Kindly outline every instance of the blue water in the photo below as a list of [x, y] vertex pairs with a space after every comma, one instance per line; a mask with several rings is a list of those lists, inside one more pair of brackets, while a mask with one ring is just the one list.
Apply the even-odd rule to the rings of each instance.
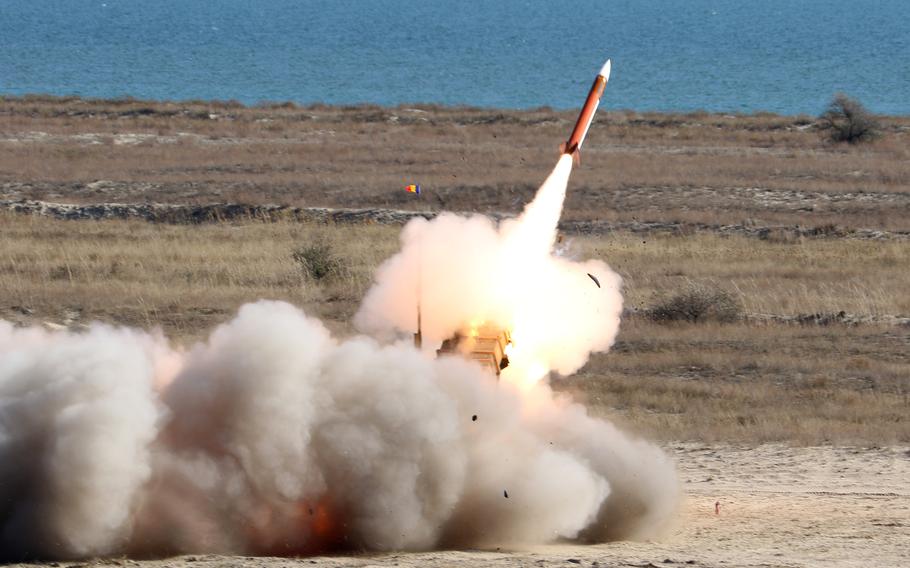
[[578, 107], [604, 58], [612, 57], [614, 70], [603, 104], [613, 109], [818, 113], [836, 91], [847, 92], [878, 113], [910, 114], [910, 0], [500, 0], [492, 1], [426, 0], [0, 0], [0, 94], [44, 93], [96, 97], [127, 96], [156, 99], [235, 99], [245, 103], [273, 101], [394, 104], [421, 102], [509, 108]]

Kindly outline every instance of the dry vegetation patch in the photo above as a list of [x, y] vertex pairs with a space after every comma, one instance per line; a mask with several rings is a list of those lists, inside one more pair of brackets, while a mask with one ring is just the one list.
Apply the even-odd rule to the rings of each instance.
[[[91, 319], [163, 330], [183, 344], [204, 337], [214, 325], [228, 320], [240, 304], [262, 298], [285, 299], [324, 319], [337, 334], [353, 333], [350, 321], [380, 262], [397, 250], [399, 228], [379, 225], [325, 225], [288, 222], [217, 223], [191, 226], [119, 221], [68, 221], [0, 214], [0, 317], [22, 324], [50, 323], [78, 328]], [[659, 323], [635, 316], [635, 309], [628, 313], [613, 351], [595, 357], [578, 375], [553, 383], [586, 402], [594, 411], [614, 417], [632, 429], [665, 440], [713, 440], [881, 443], [910, 441], [910, 327], [755, 324], [749, 318], [730, 323]], [[627, 305], [645, 311], [691, 286], [726, 289], [742, 307], [743, 314], [847, 311], [909, 315], [910, 243], [810, 240], [789, 244], [701, 235], [647, 237], [618, 233], [609, 237], [576, 237], [568, 243], [569, 255], [603, 258], [624, 276]], [[301, 269], [317, 259], [329, 267], [322, 278]]]
[[[376, 107], [372, 106], [341, 107], [280, 105], [248, 107], [231, 103], [115, 101], [27, 97], [0, 99], [0, 198], [29, 198], [68, 202], [273, 203], [301, 206], [363, 207], [518, 212], [554, 164], [557, 144], [564, 139], [576, 114], [545, 109], [517, 111], [429, 106]], [[574, 171], [564, 218], [695, 222], [717, 224], [747, 223], [910, 230], [910, 118], [881, 117], [881, 138], [863, 146], [827, 144], [811, 118], [770, 115], [665, 114], [613, 111], [599, 113], [585, 148], [582, 166]], [[403, 185], [417, 182], [426, 190], [420, 200], [402, 191]]]
[[[79, 314], [82, 322], [94, 319], [139, 326], [161, 325], [171, 336], [197, 338], [211, 325], [225, 320], [243, 303], [260, 298], [283, 299], [305, 307], [307, 311], [332, 320], [346, 321], [371, 281], [374, 268], [397, 247], [397, 229], [367, 225], [336, 227], [288, 223], [211, 224], [191, 227], [120, 221], [49, 222], [42, 218], [6, 215], [0, 217], [3, 238], [0, 242], [0, 308], [10, 317], [26, 310], [34, 319], [58, 321], [69, 313]], [[336, 263], [343, 259], [344, 270], [333, 270], [331, 278], [315, 279], [302, 271], [294, 253], [314, 245], [323, 245]]]
[[625, 321], [618, 343], [609, 354], [596, 356], [577, 375], [556, 382], [556, 388], [570, 392], [588, 406], [616, 419], [626, 427], [656, 439], [747, 443], [779, 441], [810, 445], [831, 443], [884, 445], [910, 442], [910, 332], [907, 328], [788, 326], [759, 326], [743, 324], [676, 325], [666, 326], [640, 320]]
[[677, 236], [660, 235], [644, 236], [616, 234], [608, 237], [574, 239], [580, 257], [595, 257], [603, 259], [622, 275], [627, 306], [636, 310], [646, 311], [693, 287], [726, 292], [741, 306], [744, 314], [771, 314], [788, 315], [844, 312], [871, 315], [910, 315], [910, 269], [910, 243], [848, 240], [798, 239], [788, 242], [760, 241], [753, 239], [707, 235]]

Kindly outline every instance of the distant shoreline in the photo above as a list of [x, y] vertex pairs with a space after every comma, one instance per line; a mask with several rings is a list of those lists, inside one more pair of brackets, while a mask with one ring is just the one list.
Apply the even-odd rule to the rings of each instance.
[[[111, 106], [140, 104], [151, 106], [174, 107], [208, 107], [217, 109], [258, 110], [294, 109], [303, 110], [359, 110], [382, 109], [392, 110], [413, 109], [429, 111], [482, 111], [520, 114], [539, 113], [570, 114], [576, 112], [577, 108], [562, 109], [545, 105], [537, 107], [521, 108], [511, 108], [491, 107], [462, 104], [453, 105], [437, 103], [402, 103], [395, 105], [384, 105], [373, 103], [331, 104], [318, 102], [302, 103], [291, 101], [263, 101], [251, 104], [232, 99], [188, 99], [184, 100], [136, 98], [131, 96], [113, 97], [87, 97], [75, 95], [56, 95], [41, 93], [33, 93], [18, 95], [0, 93], [0, 102], [21, 103], [107, 105]], [[635, 114], [649, 116], [680, 116], [703, 117], [712, 116], [797, 118], [814, 119], [816, 115], [806, 113], [786, 114], [761, 110], [750, 112], [711, 110], [642, 110], [631, 108], [610, 108], [600, 108], [600, 114]], [[893, 115], [872, 113], [884, 119], [910, 119], [910, 114], [899, 114]]]

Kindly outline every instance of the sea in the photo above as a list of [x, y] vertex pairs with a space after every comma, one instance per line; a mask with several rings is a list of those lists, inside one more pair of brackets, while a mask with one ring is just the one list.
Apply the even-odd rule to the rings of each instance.
[[613, 71], [602, 105], [612, 109], [746, 113], [819, 114], [837, 91], [855, 98], [876, 114], [910, 115], [910, 0], [149, 0], [0, 0], [0, 95], [42, 94], [166, 100], [235, 100], [247, 104], [275, 102], [396, 105], [422, 103], [520, 109], [543, 107], [562, 109], [579, 107], [595, 74], [607, 57], [612, 59]]

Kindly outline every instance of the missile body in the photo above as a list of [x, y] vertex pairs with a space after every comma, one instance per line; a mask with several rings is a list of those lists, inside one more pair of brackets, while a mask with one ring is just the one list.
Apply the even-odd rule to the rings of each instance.
[[566, 142], [560, 145], [560, 154], [571, 154], [576, 164], [580, 163], [580, 150], [592, 121], [610, 74], [611, 66], [611, 61], [607, 60], [594, 81], [577, 121], [569, 138]]

